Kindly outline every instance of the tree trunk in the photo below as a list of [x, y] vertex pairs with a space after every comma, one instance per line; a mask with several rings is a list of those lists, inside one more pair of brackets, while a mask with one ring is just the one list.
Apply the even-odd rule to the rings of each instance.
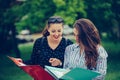
[[16, 29], [14, 25], [12, 24], [10, 25], [11, 27], [12, 37], [11, 35], [12, 39], [12, 44], [13, 42], [12, 46], [13, 44], [13, 49], [16, 54], [16, 57], [20, 58], [21, 56], [18, 46], [18, 43], [16, 37]]

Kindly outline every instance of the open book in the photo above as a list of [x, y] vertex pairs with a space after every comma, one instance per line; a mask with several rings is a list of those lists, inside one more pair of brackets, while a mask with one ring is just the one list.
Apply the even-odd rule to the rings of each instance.
[[35, 79], [33, 80], [54, 80], [54, 78], [47, 72], [39, 65], [27, 65], [23, 63], [18, 60], [17, 59], [17, 58], [12, 57], [8, 56], [9, 59], [11, 60], [19, 67], [28, 74], [32, 77]]
[[59, 68], [49, 66], [45, 66], [45, 70], [50, 74], [57, 80], [91, 80], [101, 74], [99, 74], [99, 73], [91, 71], [92, 70], [88, 70], [80, 68], [75, 68], [71, 70]]

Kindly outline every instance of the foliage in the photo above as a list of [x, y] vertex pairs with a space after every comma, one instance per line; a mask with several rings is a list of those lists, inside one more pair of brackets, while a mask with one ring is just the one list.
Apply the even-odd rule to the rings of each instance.
[[[17, 0], [8, 0], [10, 1], [4, 0], [4, 1], [0, 1], [1, 6], [0, 9], [0, 15], [1, 13], [0, 18], [0, 24], [1, 22], [0, 27], [0, 32], [1, 30], [0, 34], [1, 40], [0, 41], [0, 45], [1, 49], [0, 47], [0, 53], [10, 53], [11, 51], [15, 51], [18, 55], [16, 56], [20, 56], [19, 53], [19, 51], [17, 47], [17, 42], [15, 38], [16, 32], [15, 33], [16, 29], [14, 25], [14, 23], [17, 19], [17, 18], [16, 14], [12, 13], [14, 12], [11, 8], [14, 6], [12, 5], [17, 6], [15, 5], [16, 1]], [[14, 41], [14, 45], [13, 43]]]
[[[119, 11], [120, 5], [120, 0], [99, 0], [101, 1], [95, 0], [91, 0], [93, 1], [87, 0], [46, 0], [25, 0], [21, 1], [15, 0], [0, 0], [0, 38], [1, 36], [0, 45], [0, 51], [2, 54], [2, 51], [7, 52], [7, 53], [11, 51], [9, 50], [13, 50], [12, 46], [17, 46], [15, 38], [17, 33], [18, 32], [19, 32], [23, 29], [29, 29], [31, 33], [34, 33], [41, 32], [45, 26], [45, 24], [47, 20], [50, 16], [56, 15], [61, 16], [64, 18], [65, 22], [65, 24], [72, 26], [75, 20], [81, 18], [88, 18], [93, 21], [96, 26], [99, 30], [101, 37], [104, 32], [106, 35], [107, 36], [102, 36], [110, 40], [111, 40], [116, 43], [120, 41], [120, 22], [119, 24], [120, 17], [120, 9]], [[16, 49], [18, 48], [13, 48]], [[3, 44], [4, 42], [4, 46]]]
[[75, 0], [77, 1], [71, 0], [53, 0], [55, 5], [56, 5], [56, 11], [54, 15], [59, 15], [63, 17], [65, 21], [65, 24], [72, 25], [73, 25], [74, 21], [77, 19], [81, 18], [82, 17], [86, 17], [87, 13], [86, 15], [85, 8], [86, 8], [84, 4], [84, 1], [82, 0]]
[[114, 39], [114, 41], [119, 41], [120, 37], [120, 24], [117, 22], [120, 20], [120, 16], [119, 13], [120, 15], [120, 10], [118, 10], [120, 7], [120, 6], [117, 5], [120, 5], [120, 1], [118, 0], [108, 0], [110, 1], [100, 0], [102, 1], [92, 0], [93, 1], [86, 0], [85, 3], [87, 7], [86, 11], [87, 13], [87, 17], [93, 21], [97, 27], [99, 29], [100, 33], [106, 32], [108, 36], [106, 36], [110, 39]]
[[[3, 3], [3, 5], [0, 5], [1, 6], [0, 9], [1, 12], [0, 13], [1, 14], [0, 17], [0, 35], [1, 39], [0, 44], [0, 53], [11, 53], [11, 51], [15, 51], [18, 56], [20, 57], [18, 53], [19, 53], [19, 51], [17, 47], [17, 41], [16, 36], [17, 32], [18, 32], [23, 29], [29, 29], [32, 33], [39, 32], [42, 30], [45, 25], [45, 22], [49, 16], [50, 17], [54, 12], [55, 11], [51, 9], [54, 8], [55, 8], [53, 3], [52, 1], [48, 1], [50, 2], [46, 4], [46, 2], [49, 0], [30, 0], [32, 1], [26, 0], [25, 2], [14, 0], [8, 0], [10, 1], [5, 0], [4, 1], [0, 1], [0, 3]], [[4, 46], [3, 44], [4, 42]]]
[[22, 10], [23, 13], [20, 13], [23, 15], [19, 21], [14, 24], [17, 26], [18, 31], [23, 30], [21, 29], [26, 29], [26, 28], [28, 29], [33, 33], [42, 31], [45, 25], [45, 23], [49, 16], [50, 17], [55, 11], [55, 7], [52, 1], [48, 1], [50, 2], [46, 4], [46, 2], [49, 0], [30, 0], [32, 1], [27, 1], [23, 3], [23, 4], [19, 6], [19, 10]]

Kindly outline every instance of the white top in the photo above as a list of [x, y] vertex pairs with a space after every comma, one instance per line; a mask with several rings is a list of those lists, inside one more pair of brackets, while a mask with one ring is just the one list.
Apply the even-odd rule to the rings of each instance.
[[[72, 69], [78, 67], [82, 68], [87, 69], [87, 66], [85, 64], [86, 60], [85, 62], [85, 53], [84, 51], [81, 55], [80, 53], [80, 49], [79, 45], [75, 43], [76, 44], [73, 44], [67, 47], [65, 51], [64, 60], [64, 66], [62, 67]], [[98, 47], [98, 52], [99, 56], [98, 56], [96, 69], [93, 69], [93, 71], [101, 73], [101, 76], [98, 76], [96, 79], [100, 78], [100, 80], [104, 80], [103, 79], [106, 73], [107, 65], [107, 59], [108, 55], [105, 49], [101, 46]]]

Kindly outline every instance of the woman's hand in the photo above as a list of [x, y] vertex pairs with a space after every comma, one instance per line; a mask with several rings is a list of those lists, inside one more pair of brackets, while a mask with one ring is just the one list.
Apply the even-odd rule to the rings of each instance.
[[21, 58], [14, 58], [19, 62], [23, 62]]
[[22, 60], [21, 58], [16, 58], [8, 56], [7, 57], [13, 61], [16, 65], [20, 66], [24, 66], [25, 65]]
[[50, 58], [49, 61], [51, 64], [51, 66], [60, 66], [61, 65], [61, 61], [59, 59], [55, 58]]

